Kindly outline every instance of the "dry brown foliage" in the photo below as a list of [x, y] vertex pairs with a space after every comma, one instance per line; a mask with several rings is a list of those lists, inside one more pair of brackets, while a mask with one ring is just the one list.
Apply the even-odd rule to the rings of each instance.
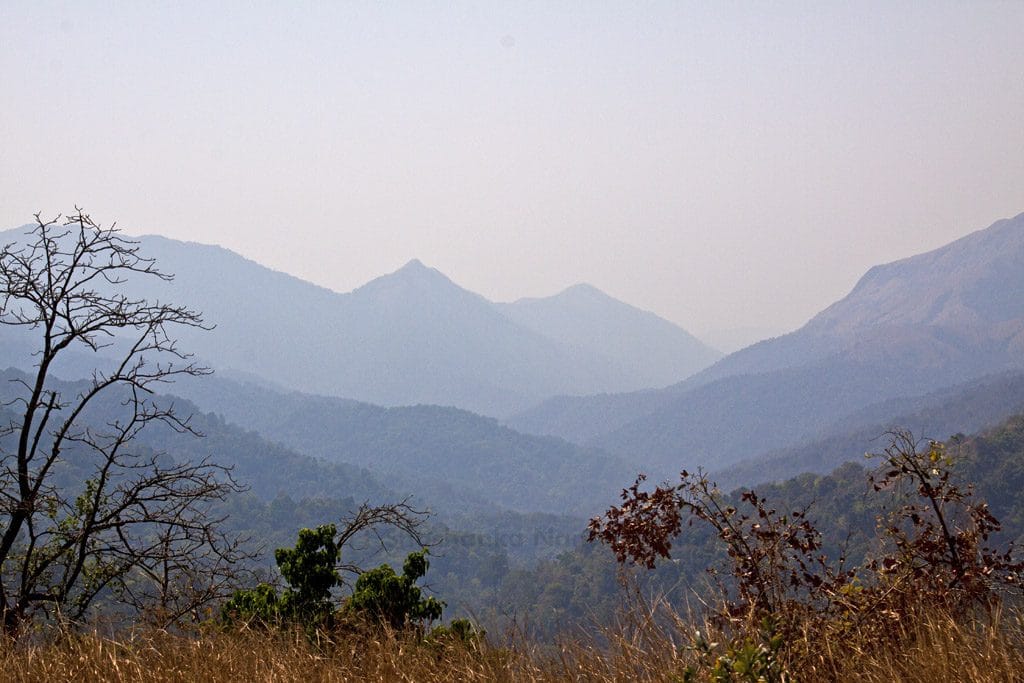
[[809, 519], [807, 509], [779, 512], [753, 491], [744, 491], [731, 502], [705, 476], [682, 471], [679, 485], [660, 485], [650, 492], [642, 488], [643, 476], [622, 493], [622, 503], [591, 521], [589, 538], [607, 544], [622, 565], [633, 564], [653, 568], [656, 560], [671, 557], [672, 541], [683, 531], [683, 521], [710, 526], [726, 551], [731, 582], [720, 583], [721, 607], [712, 621], [730, 632], [729, 663], [710, 669], [717, 674], [741, 672], [750, 680], [783, 681], [784, 663], [813, 661], [820, 643], [840, 642], [859, 655], [898, 647], [902, 639], [917, 636], [906, 628], [944, 614], [954, 625], [990, 618], [1005, 597], [1019, 592], [1024, 564], [1014, 557], [1012, 546], [992, 548], [991, 537], [1002, 529], [984, 501], [975, 498], [972, 485], [955, 483], [952, 469], [958, 457], [939, 442], [917, 439], [907, 431], [893, 431], [879, 468], [869, 478], [875, 495], [885, 496], [888, 514], [881, 518], [872, 555], [860, 566], [849, 566], [844, 555], [832, 560], [823, 553], [822, 534]]

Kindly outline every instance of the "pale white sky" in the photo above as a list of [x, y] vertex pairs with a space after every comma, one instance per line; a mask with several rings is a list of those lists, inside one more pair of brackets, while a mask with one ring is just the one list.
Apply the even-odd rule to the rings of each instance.
[[51, 3], [4, 0], [0, 9], [0, 228], [80, 205], [102, 222], [116, 220], [128, 231], [220, 244], [270, 266], [344, 292], [415, 257], [495, 301], [549, 294], [582, 280], [701, 334], [728, 328], [790, 329], [842, 295], [869, 266], [929, 249], [1024, 210], [1024, 2], [494, 3], [154, 3]]

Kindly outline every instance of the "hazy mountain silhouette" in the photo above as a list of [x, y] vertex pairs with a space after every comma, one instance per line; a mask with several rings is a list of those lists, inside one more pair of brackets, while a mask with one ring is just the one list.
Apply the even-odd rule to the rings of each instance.
[[1018, 363], [1024, 353], [1024, 213], [968, 235], [934, 251], [871, 268], [846, 297], [825, 309], [796, 332], [761, 342], [732, 354], [678, 386], [685, 388], [729, 375], [766, 372], [777, 369], [805, 365], [840, 353], [865, 360], [877, 360], [887, 357], [905, 360], [912, 353], [920, 356], [915, 362], [941, 367], [962, 362], [962, 355], [986, 354], [985, 364]]
[[972, 234], [935, 251], [870, 269], [848, 296], [823, 311], [798, 331], [742, 349], [681, 383], [659, 391], [610, 396], [552, 399], [507, 421], [515, 428], [536, 433], [559, 435], [630, 456], [661, 475], [699, 464], [716, 468], [809, 438], [845, 415], [884, 399], [919, 395], [996, 372], [1024, 367], [1024, 218], [1024, 213]]
[[[216, 367], [253, 374], [305, 392], [355, 397], [385, 404], [428, 403], [468, 406], [494, 415], [559, 392], [606, 392], [598, 396], [550, 400], [507, 421], [516, 430], [561, 436], [624, 456], [637, 467], [661, 476], [699, 463], [715, 469], [813, 438], [845, 416], [889, 398], [918, 396], [993, 373], [1024, 367], [1024, 213], [928, 253], [870, 269], [848, 296], [823, 311], [798, 331], [742, 349], [680, 383], [662, 389], [616, 394], [612, 389], [636, 380], [638, 349], [672, 348], [693, 341], [672, 327], [582, 285], [551, 298], [498, 305], [457, 286], [439, 272], [415, 261], [348, 294], [337, 294], [265, 268], [226, 250], [153, 237], [143, 238], [145, 251], [178, 277], [173, 284], [129, 283], [140, 295], [190, 303], [219, 325], [213, 333], [183, 333], [181, 342]], [[420, 408], [416, 418], [436, 427], [454, 415]], [[665, 358], [651, 351], [649, 367], [665, 367]], [[622, 328], [642, 328], [631, 338]]]
[[615, 299], [588, 284], [577, 284], [553, 296], [544, 298], [524, 298], [509, 304], [498, 304], [502, 311], [518, 323], [576, 351], [603, 357], [609, 362], [625, 367], [636, 388], [663, 386], [665, 377], [685, 378], [715, 362], [722, 355], [686, 331], [652, 313], [638, 309]]
[[[491, 415], [506, 415], [554, 395], [620, 391], [674, 382], [715, 360], [715, 354], [676, 326], [589, 289], [587, 297], [559, 296], [537, 317], [527, 303], [497, 305], [463, 288], [416, 260], [347, 294], [337, 293], [262, 266], [223, 248], [148, 236], [141, 237], [143, 255], [154, 258], [161, 270], [176, 275], [173, 283], [141, 278], [123, 285], [132, 295], [184, 304], [202, 312], [214, 331], [181, 330], [181, 344], [216, 369], [257, 376], [291, 389], [357, 399], [384, 405], [436, 404], [456, 406]], [[22, 239], [25, 227], [0, 234], [2, 243]], [[602, 338], [583, 345], [575, 341], [597, 335]], [[3, 334], [5, 344], [16, 344], [11, 334]]]

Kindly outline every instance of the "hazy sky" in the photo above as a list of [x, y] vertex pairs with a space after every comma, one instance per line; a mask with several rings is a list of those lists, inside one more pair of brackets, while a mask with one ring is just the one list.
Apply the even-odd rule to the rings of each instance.
[[796, 326], [850, 289], [867, 267], [929, 249], [1024, 210], [1024, 2], [500, 3], [54, 3], [2, 1], [0, 15], [0, 228], [81, 205], [103, 223], [116, 219], [125, 230], [220, 244], [265, 264], [344, 292], [417, 256], [464, 286], [496, 300], [549, 294], [583, 280], [700, 333], [748, 325], [778, 331]]

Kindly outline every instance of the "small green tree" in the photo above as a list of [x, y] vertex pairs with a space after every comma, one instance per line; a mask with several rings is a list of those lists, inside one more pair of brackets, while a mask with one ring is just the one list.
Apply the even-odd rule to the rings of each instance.
[[428, 569], [427, 549], [409, 554], [404, 563], [402, 575], [398, 575], [390, 565], [385, 564], [361, 574], [356, 582], [354, 593], [346, 604], [346, 611], [368, 617], [376, 623], [385, 623], [396, 630], [411, 624], [419, 624], [440, 619], [445, 604], [433, 597], [423, 597], [421, 588], [416, 585], [416, 581], [423, 577]]
[[229, 601], [222, 606], [220, 616], [221, 622], [226, 625], [233, 625], [238, 622], [263, 625], [280, 624], [283, 620], [281, 609], [281, 601], [276, 589], [271, 585], [264, 582], [251, 589], [237, 590]]
[[[442, 604], [431, 598], [421, 601], [414, 581], [424, 575], [428, 565], [425, 557], [427, 544], [420, 534], [420, 527], [428, 515], [403, 502], [375, 505], [364, 503], [352, 513], [342, 518], [340, 529], [333, 523], [299, 531], [295, 548], [280, 548], [275, 551], [275, 559], [279, 572], [288, 586], [280, 592], [270, 583], [262, 583], [251, 589], [239, 590], [221, 607], [220, 620], [224, 625], [243, 624], [281, 625], [287, 622], [300, 624], [308, 628], [316, 628], [330, 624], [337, 610], [331, 592], [344, 585], [343, 572], [357, 576], [356, 593], [360, 593], [360, 586], [386, 585], [387, 595], [407, 600], [414, 588], [416, 597], [407, 609], [412, 620], [430, 620], [439, 618]], [[366, 573], [356, 564], [341, 562], [342, 548], [360, 548], [359, 537], [375, 539], [385, 552], [384, 537], [379, 533], [382, 527], [398, 530], [423, 549], [408, 556], [402, 579], [409, 575], [409, 588], [396, 592], [396, 587], [386, 580], [373, 579], [386, 569], [394, 576], [394, 571], [386, 565]]]
[[275, 560], [282, 575], [291, 587], [282, 594], [282, 608], [289, 617], [307, 623], [321, 623], [334, 611], [331, 596], [332, 589], [341, 585], [342, 579], [336, 567], [340, 557], [340, 547], [335, 541], [336, 528], [334, 524], [320, 525], [315, 529], [301, 529], [294, 549], [282, 548], [275, 550]]
[[331, 598], [331, 590], [343, 582], [336, 567], [340, 556], [340, 546], [335, 542], [336, 526], [331, 524], [300, 530], [295, 548], [280, 548], [275, 551], [275, 558], [279, 571], [289, 586], [279, 595], [274, 587], [263, 582], [252, 589], [238, 590], [221, 609], [221, 621], [231, 624], [240, 621], [247, 623], [278, 624], [288, 621], [311, 626], [321, 625], [329, 620], [334, 610]]

